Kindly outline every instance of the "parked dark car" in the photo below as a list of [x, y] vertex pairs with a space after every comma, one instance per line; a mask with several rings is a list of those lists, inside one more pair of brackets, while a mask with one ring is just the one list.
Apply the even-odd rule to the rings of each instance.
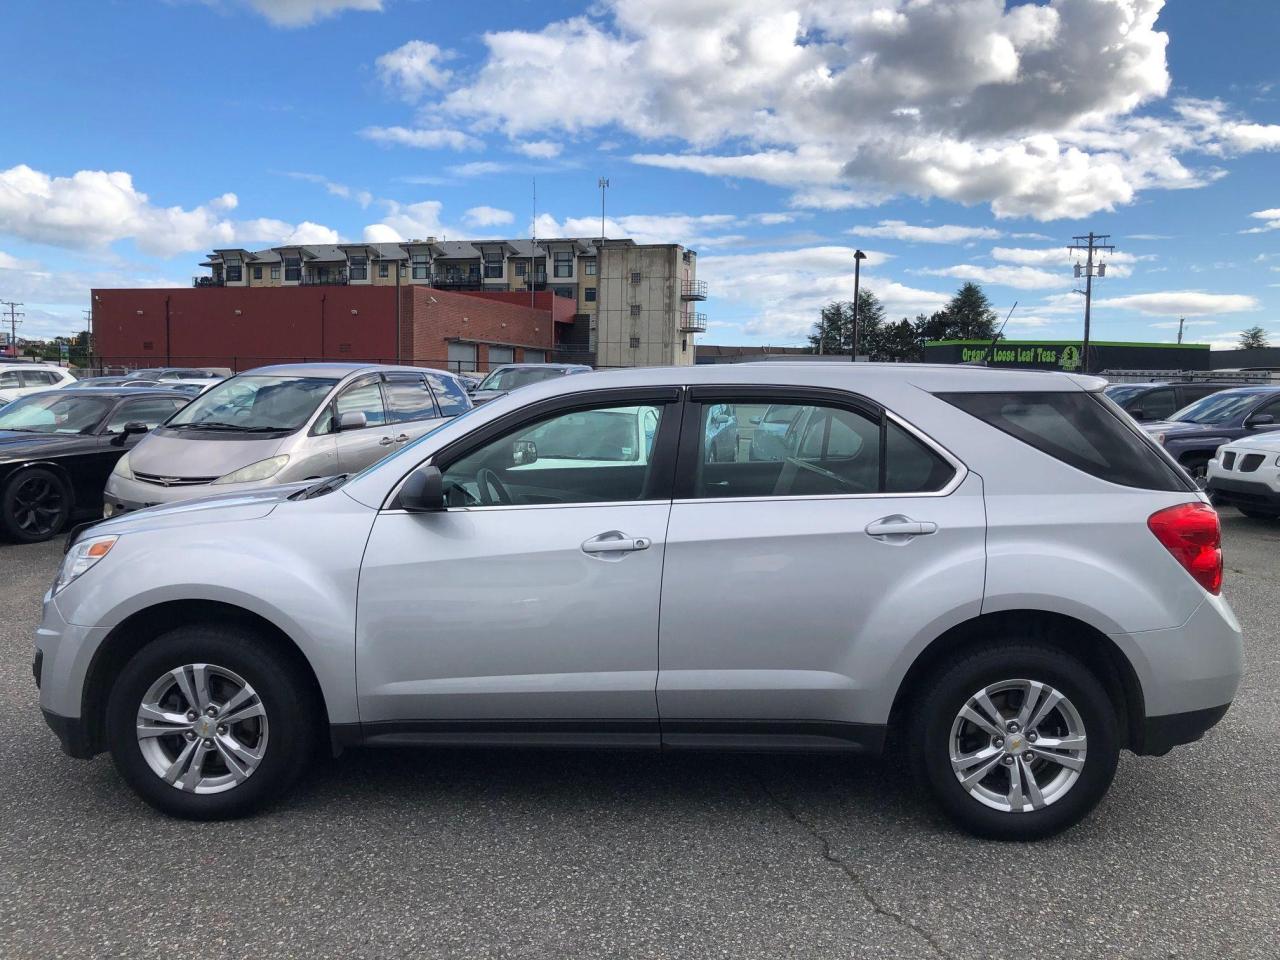
[[1252, 386], [1225, 390], [1203, 398], [1178, 411], [1165, 421], [1143, 424], [1143, 428], [1165, 447], [1168, 451], [1192, 476], [1202, 488], [1205, 484], [1208, 464], [1219, 446], [1245, 436], [1280, 429], [1280, 386]]
[[139, 378], [127, 376], [103, 376], [99, 377], [87, 378], [76, 381], [74, 386], [78, 388], [121, 387], [143, 387], [155, 385], [158, 381], [153, 379]]
[[473, 404], [477, 406], [520, 387], [558, 377], [591, 372], [591, 366], [579, 364], [547, 364], [508, 364], [497, 368], [490, 372], [477, 388], [470, 391]]
[[1180, 383], [1162, 382], [1113, 384], [1105, 388], [1105, 394], [1136, 420], [1143, 423], [1167, 420], [1178, 411], [1196, 401], [1213, 394], [1241, 386], [1239, 382], [1214, 382], [1205, 381]]
[[187, 404], [189, 398], [170, 390], [147, 388], [89, 388], [69, 387], [21, 397], [0, 411], [0, 529], [12, 540], [35, 543], [53, 537], [76, 515], [101, 517], [103, 488], [117, 460], [150, 430]]

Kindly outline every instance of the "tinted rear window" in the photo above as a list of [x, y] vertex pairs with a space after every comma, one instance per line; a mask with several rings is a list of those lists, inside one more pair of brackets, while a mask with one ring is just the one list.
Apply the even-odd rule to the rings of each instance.
[[1067, 464], [1106, 481], [1136, 488], [1177, 491], [1194, 488], [1137, 427], [1116, 414], [1113, 404], [1085, 391], [1055, 393], [1039, 392], [1015, 393], [942, 393], [939, 398], [1027, 444]]

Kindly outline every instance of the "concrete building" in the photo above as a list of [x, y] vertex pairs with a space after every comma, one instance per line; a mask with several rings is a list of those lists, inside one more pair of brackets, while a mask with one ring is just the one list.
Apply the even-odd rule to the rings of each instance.
[[[283, 246], [254, 251], [238, 248], [213, 250], [202, 264], [211, 273], [193, 278], [194, 288], [317, 287], [424, 287], [465, 293], [549, 293], [572, 304], [570, 324], [556, 327], [557, 338], [552, 347], [557, 359], [590, 362], [604, 367], [694, 363], [697, 334], [706, 329], [706, 317], [695, 308], [707, 295], [705, 282], [696, 280], [697, 253], [674, 244], [640, 245], [629, 239], [611, 240], [573, 238], [451, 241], [428, 238], [403, 242]], [[600, 309], [608, 296], [609, 309]]]

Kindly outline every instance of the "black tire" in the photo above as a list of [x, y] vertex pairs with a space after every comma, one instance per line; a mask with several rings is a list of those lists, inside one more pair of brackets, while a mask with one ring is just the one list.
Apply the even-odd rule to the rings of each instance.
[[43, 467], [31, 467], [15, 472], [5, 484], [0, 497], [0, 525], [10, 539], [23, 543], [34, 543], [49, 540], [64, 528], [73, 511], [73, 494], [63, 477], [54, 471]]
[[1206, 456], [1199, 455], [1188, 457], [1180, 461], [1181, 465], [1191, 477], [1198, 489], [1204, 490], [1207, 483], [1207, 471], [1210, 458]]
[[1237, 507], [1238, 511], [1247, 518], [1258, 520], [1273, 520], [1280, 519], [1280, 513], [1273, 511], [1265, 511], [1242, 507]]
[[[120, 672], [110, 692], [107, 713], [108, 746], [120, 775], [150, 806], [173, 816], [196, 820], [223, 820], [249, 815], [284, 797], [314, 753], [318, 713], [310, 688], [292, 662], [273, 648], [270, 640], [248, 629], [230, 625], [202, 624], [176, 628], [158, 637], [134, 655]], [[172, 669], [199, 662], [235, 672], [255, 690], [264, 708], [268, 733], [260, 762], [247, 778], [223, 792], [204, 794], [187, 792], [169, 784], [149, 766], [136, 733], [138, 710], [150, 687]], [[213, 769], [222, 761], [211, 759]]]
[[[908, 735], [916, 774], [926, 783], [944, 812], [962, 829], [985, 838], [1008, 840], [1035, 840], [1061, 832], [1082, 820], [1097, 804], [1110, 786], [1118, 762], [1119, 738], [1116, 709], [1096, 676], [1081, 661], [1048, 645], [1013, 639], [984, 646], [945, 663], [926, 681], [914, 703]], [[1053, 802], [1039, 809], [1015, 812], [994, 809], [977, 800], [961, 784], [951, 765], [952, 723], [971, 697], [984, 688], [1011, 679], [1035, 680], [1053, 687], [1071, 702], [1081, 718], [1088, 741], [1084, 764], [1077, 780]]]

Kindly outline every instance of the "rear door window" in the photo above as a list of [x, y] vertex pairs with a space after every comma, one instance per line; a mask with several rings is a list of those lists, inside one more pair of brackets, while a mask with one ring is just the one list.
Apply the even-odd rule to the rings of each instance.
[[437, 416], [434, 401], [421, 375], [411, 377], [392, 375], [387, 380], [384, 386], [388, 416], [394, 422], [404, 422], [433, 419]]
[[1165, 420], [1178, 409], [1175, 388], [1167, 387], [1150, 391], [1129, 405], [1133, 412], [1140, 412], [1144, 420]]
[[1192, 488], [1187, 480], [1132, 421], [1117, 414], [1115, 406], [1087, 391], [1051, 392], [939, 393], [938, 397], [999, 430], [1056, 459], [1100, 479], [1130, 487], [1181, 492]]
[[461, 384], [453, 378], [430, 373], [423, 376], [434, 394], [442, 416], [447, 417], [452, 417], [465, 412], [471, 407], [470, 399]]

